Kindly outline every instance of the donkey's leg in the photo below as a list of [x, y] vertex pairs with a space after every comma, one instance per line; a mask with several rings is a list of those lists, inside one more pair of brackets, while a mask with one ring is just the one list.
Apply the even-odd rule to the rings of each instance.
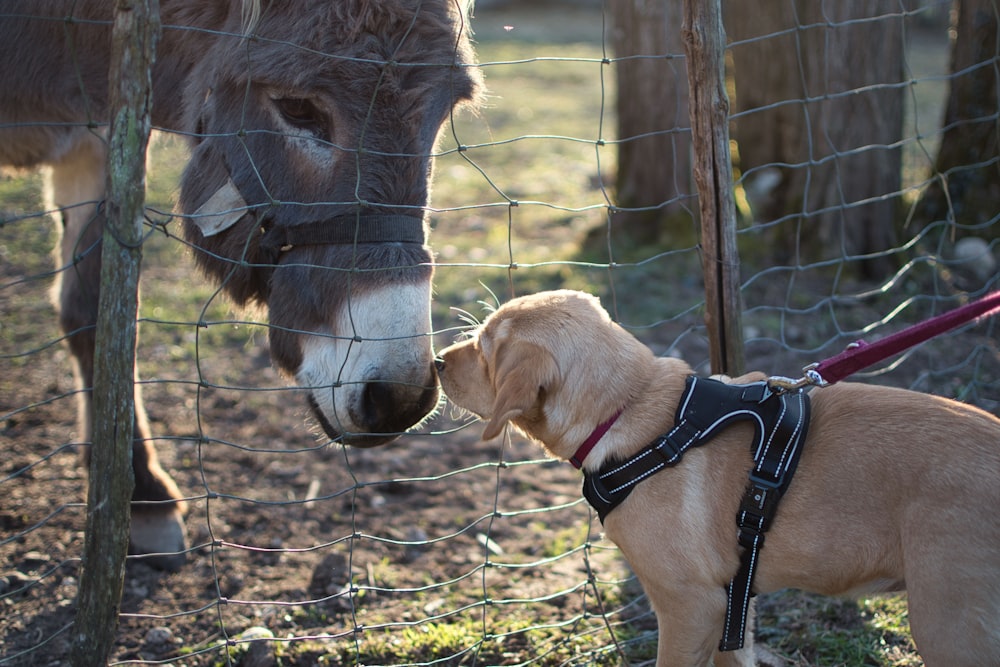
[[[96, 203], [104, 197], [106, 149], [102, 140], [91, 133], [82, 133], [73, 150], [51, 166], [48, 185], [52, 199], [51, 206], [60, 210], [62, 237], [57, 259], [60, 270], [55, 296], [61, 324], [74, 360], [77, 386], [86, 390], [93, 386], [95, 331], [99, 299], [101, 263], [101, 239], [105, 218]], [[135, 435], [132, 452], [135, 487], [132, 506], [130, 552], [141, 554], [168, 554], [149, 558], [149, 563], [165, 569], [176, 569], [185, 561], [186, 542], [183, 514], [186, 510], [180, 491], [172, 479], [161, 467], [149, 434], [148, 424], [137, 385], [135, 399]], [[79, 393], [79, 421], [86, 441], [91, 442], [93, 421], [91, 391]], [[141, 501], [161, 501], [153, 505]]]

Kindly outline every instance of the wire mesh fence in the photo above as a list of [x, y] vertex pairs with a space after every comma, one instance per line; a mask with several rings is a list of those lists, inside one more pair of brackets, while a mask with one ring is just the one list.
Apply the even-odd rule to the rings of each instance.
[[[371, 449], [345, 446], [314, 422], [301, 382], [274, 368], [267, 344], [276, 324], [263, 309], [237, 310], [223, 292], [227, 280], [203, 279], [191, 257], [203, 251], [184, 234], [175, 208], [182, 169], [193, 153], [185, 133], [162, 131], [150, 150], [137, 368], [152, 444], [187, 502], [185, 564], [174, 570], [157, 569], [141, 554], [129, 558], [113, 660], [117, 664], [431, 664], [534, 665], [651, 663], [655, 656], [655, 620], [634, 578], [579, 494], [578, 474], [515, 435], [486, 444], [474, 419], [442, 403], [433, 416], [394, 442]], [[949, 32], [961, 29], [950, 10], [971, 7], [996, 34], [997, 10], [992, 2], [763, 3], [756, 17], [729, 6], [725, 15], [746, 366], [787, 376], [859, 339], [874, 339], [998, 288], [996, 256], [1000, 233], [994, 198], [974, 198], [977, 171], [996, 172], [997, 47], [956, 68]], [[597, 293], [614, 317], [661, 355], [682, 355], [700, 374], [712, 372], [705, 308], [698, 195], [689, 173], [690, 131], [679, 25], [669, 6], [646, 7], [671, 35], [669, 51], [621, 37], [624, 4], [481, 2], [469, 19], [487, 92], [478, 110], [448, 113], [437, 145], [429, 216], [436, 263], [430, 328], [419, 333], [440, 348], [508, 297], [559, 286]], [[71, 639], [86, 516], [86, 468], [79, 463], [85, 435], [67, 340], [49, 296], [76, 264], [50, 255], [58, 236], [44, 174], [20, 171], [0, 179], [0, 429], [5, 449], [0, 510], [0, 665], [64, 664]], [[778, 596], [762, 600], [757, 636], [792, 665], [849, 663], [816, 637], [840, 633], [864, 644], [874, 664], [920, 664], [904, 631], [871, 623], [872, 608]], [[860, 379], [958, 398], [997, 413], [1000, 395], [996, 322], [982, 321], [930, 342], [863, 373]], [[647, 140], [675, 170], [652, 201], [628, 190], [618, 176]], [[673, 106], [648, 108], [622, 70], [630, 65], [666, 65], [676, 78], [654, 78]], [[995, 128], [962, 162], [940, 159], [942, 144], [967, 141], [956, 131], [982, 125]], [[948, 112], [956, 91], [968, 80], [980, 86], [974, 114]], [[339, 151], [353, 119], [337, 117], [323, 145]], [[644, 109], [652, 125], [623, 135], [621, 117]], [[0, 3], [0, 23], [31, 12], [31, 3]], [[221, 31], [228, 49], [242, 49], [241, 18]], [[0, 102], [0, 138], [33, 124], [4, 114]], [[846, 59], [863, 44], [884, 69]], [[269, 132], [298, 147], [304, 139], [302, 127]], [[933, 208], [930, 195], [942, 182], [962, 186], [943, 190], [944, 208]], [[295, 83], [279, 91], [267, 81], [267, 99], [293, 98]], [[299, 106], [286, 111], [301, 120], [317, 113]], [[294, 34], [267, 42], [293, 49]], [[219, 183], [203, 172], [204, 194]], [[637, 167], [664, 176], [648, 159]]]

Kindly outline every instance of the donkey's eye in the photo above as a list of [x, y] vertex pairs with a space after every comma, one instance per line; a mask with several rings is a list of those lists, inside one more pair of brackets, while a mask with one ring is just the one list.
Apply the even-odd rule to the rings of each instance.
[[294, 127], [311, 132], [319, 138], [328, 141], [329, 137], [328, 121], [323, 113], [312, 101], [302, 98], [277, 98], [272, 100], [285, 121]]

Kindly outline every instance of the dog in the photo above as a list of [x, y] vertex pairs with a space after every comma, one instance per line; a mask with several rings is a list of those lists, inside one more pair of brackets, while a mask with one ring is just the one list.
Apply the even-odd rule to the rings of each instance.
[[[754, 594], [792, 588], [828, 595], [852, 595], [907, 590], [912, 637], [928, 667], [1000, 665], [1000, 419], [970, 405], [913, 391], [853, 383], [840, 383], [810, 390], [811, 417], [796, 468], [759, 551], [753, 583]], [[572, 460], [585, 441], [593, 447], [581, 464], [586, 476], [631, 457], [670, 430], [693, 370], [682, 360], [658, 356], [610, 318], [595, 296], [563, 289], [515, 298], [494, 311], [468, 337], [440, 351], [437, 363], [440, 382], [449, 401], [485, 420], [484, 440], [494, 439], [509, 424], [559, 459]], [[751, 627], [739, 650], [719, 650], [727, 609], [727, 592], [746, 550], [738, 544], [736, 519], [754, 463], [750, 445], [755, 425], [744, 421], [728, 426], [703, 445], [687, 450], [679, 464], [643, 478], [603, 522], [606, 536], [618, 545], [647, 594], [659, 622], [657, 667], [754, 665]], [[725, 381], [737, 386], [764, 381], [764, 373], [755, 373]]]

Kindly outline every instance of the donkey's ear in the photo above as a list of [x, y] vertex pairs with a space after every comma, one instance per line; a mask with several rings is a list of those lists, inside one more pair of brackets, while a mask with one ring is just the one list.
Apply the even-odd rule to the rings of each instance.
[[482, 435], [484, 440], [490, 440], [498, 436], [506, 424], [529, 411], [539, 402], [543, 391], [550, 391], [559, 379], [559, 370], [554, 358], [550, 352], [537, 344], [520, 341], [515, 341], [500, 346], [496, 353], [494, 379], [496, 394], [490, 419]]

